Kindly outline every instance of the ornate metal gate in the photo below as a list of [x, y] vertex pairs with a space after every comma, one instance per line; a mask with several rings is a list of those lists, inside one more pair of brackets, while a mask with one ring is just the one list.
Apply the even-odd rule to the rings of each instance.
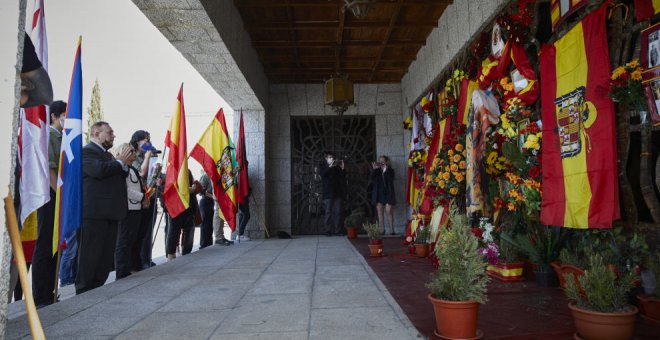
[[331, 151], [340, 159], [345, 159], [346, 181], [346, 195], [343, 206], [344, 216], [352, 210], [358, 207], [364, 207], [365, 211], [370, 212], [369, 200], [370, 196], [368, 191], [370, 164], [376, 160], [375, 147], [376, 143], [375, 132], [375, 120], [373, 116], [345, 116], [343, 117], [292, 117], [291, 121], [292, 141], [292, 167], [292, 233], [297, 234], [321, 234], [323, 230], [323, 221], [324, 209], [321, 193], [321, 179], [318, 173], [318, 167], [324, 160], [323, 155], [325, 151]]

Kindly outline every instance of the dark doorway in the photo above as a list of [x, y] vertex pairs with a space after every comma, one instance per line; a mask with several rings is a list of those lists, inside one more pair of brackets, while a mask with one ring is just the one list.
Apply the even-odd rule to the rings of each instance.
[[324, 209], [321, 197], [321, 179], [317, 172], [319, 166], [324, 160], [323, 155], [324, 151], [332, 151], [340, 159], [344, 159], [346, 166], [346, 195], [343, 206], [344, 218], [353, 208], [362, 207], [370, 213], [369, 195], [368, 188], [371, 163], [376, 160], [375, 116], [346, 116], [344, 117], [292, 117], [291, 121], [292, 141], [292, 165], [292, 232], [299, 235], [323, 233], [323, 221]]

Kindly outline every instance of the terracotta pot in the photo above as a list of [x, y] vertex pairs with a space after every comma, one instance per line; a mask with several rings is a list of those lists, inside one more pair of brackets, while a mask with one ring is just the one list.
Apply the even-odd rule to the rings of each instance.
[[415, 255], [423, 258], [428, 257], [429, 253], [429, 244], [425, 243], [416, 244], [414, 245], [415, 247]]
[[639, 301], [639, 308], [641, 313], [648, 318], [660, 323], [660, 299], [653, 296], [645, 295], [638, 295], [637, 297]]
[[524, 262], [515, 262], [513, 263], [498, 263], [494, 265], [489, 265], [487, 268], [487, 272], [490, 276], [495, 278], [501, 281], [511, 281], [515, 282], [524, 280], [523, 274], [524, 268]]
[[558, 277], [560, 287], [565, 288], [565, 283], [564, 274], [571, 274], [573, 277], [575, 282], [579, 288], [581, 293], [584, 295], [584, 290], [579, 281], [579, 277], [584, 276], [584, 270], [578, 267], [572, 265], [564, 264], [558, 261], [553, 261], [555, 262], [550, 263]]
[[358, 233], [358, 229], [354, 227], [348, 227], [347, 230], [347, 236], [349, 239], [353, 239], [357, 238]]
[[382, 239], [371, 239], [369, 244], [372, 245], [378, 245], [382, 244]]
[[428, 297], [434, 308], [436, 323], [436, 335], [445, 339], [478, 339], [483, 335], [477, 329], [477, 319], [479, 303], [474, 301], [448, 301], [434, 298], [432, 293]]
[[383, 245], [381, 244], [368, 244], [370, 251], [372, 257], [378, 257], [383, 255]]
[[626, 340], [631, 339], [634, 331], [635, 319], [638, 309], [631, 305], [631, 311], [619, 313], [603, 313], [586, 310], [579, 308], [572, 303], [568, 305], [573, 317], [575, 326], [580, 337], [586, 340]]

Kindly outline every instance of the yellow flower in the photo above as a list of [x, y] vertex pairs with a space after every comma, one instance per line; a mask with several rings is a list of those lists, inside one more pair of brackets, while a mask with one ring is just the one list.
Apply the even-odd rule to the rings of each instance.
[[510, 122], [506, 114], [502, 114], [500, 117], [500, 118], [502, 122], [502, 127], [505, 131], [506, 130], [510, 128], [511, 128]]
[[453, 157], [453, 161], [456, 162], [462, 161], [461, 160], [461, 156], [459, 155], [454, 155]]
[[616, 80], [617, 79], [622, 75], [626, 73], [625, 67], [621, 66], [615, 69], [611, 77], [612, 80]]
[[515, 211], [516, 209], [515, 205], [512, 203], [508, 203], [507, 205], [507, 209], [510, 211]]
[[466, 168], [466, 164], [465, 161], [461, 161], [459, 164], [459, 168], [461, 169], [465, 169]]
[[444, 189], [446, 185], [445, 181], [441, 180], [438, 181], [438, 186], [443, 189]]
[[641, 65], [640, 64], [639, 59], [634, 59], [626, 65], [628, 67], [632, 69], [634, 69]]
[[631, 73], [631, 79], [636, 80], [638, 80], [637, 81], [642, 79], [642, 72], [639, 70], [637, 70]]
[[452, 187], [449, 191], [451, 195], [455, 195], [454, 196], [458, 194], [458, 189], [456, 187]]
[[450, 176], [450, 173], [449, 172], [445, 172], [442, 174], [442, 178], [445, 180], [449, 180]]
[[497, 152], [493, 151], [491, 151], [487, 157], [486, 162], [488, 164], [493, 164], [497, 159]]
[[450, 168], [452, 172], [454, 172], [458, 171], [458, 166], [456, 164], [452, 164]]
[[464, 176], [462, 174], [458, 173], [456, 174], [455, 175], [455, 179], [459, 182], [463, 182], [464, 178]]
[[450, 149], [448, 152], [449, 157], [450, 156], [454, 156], [454, 151]]
[[534, 149], [538, 150], [540, 148], [539, 141], [538, 137], [535, 135], [529, 135], [523, 146], [525, 148], [530, 149]]
[[460, 144], [456, 144], [455, 149], [460, 152], [461, 150], [462, 152], [464, 148], [462, 144], [458, 143]]

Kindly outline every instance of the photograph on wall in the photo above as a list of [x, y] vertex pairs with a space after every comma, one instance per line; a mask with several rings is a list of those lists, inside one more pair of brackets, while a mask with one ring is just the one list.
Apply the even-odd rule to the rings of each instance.
[[640, 58], [641, 65], [647, 69], [651, 69], [660, 66], [660, 23], [651, 26], [641, 31]]

